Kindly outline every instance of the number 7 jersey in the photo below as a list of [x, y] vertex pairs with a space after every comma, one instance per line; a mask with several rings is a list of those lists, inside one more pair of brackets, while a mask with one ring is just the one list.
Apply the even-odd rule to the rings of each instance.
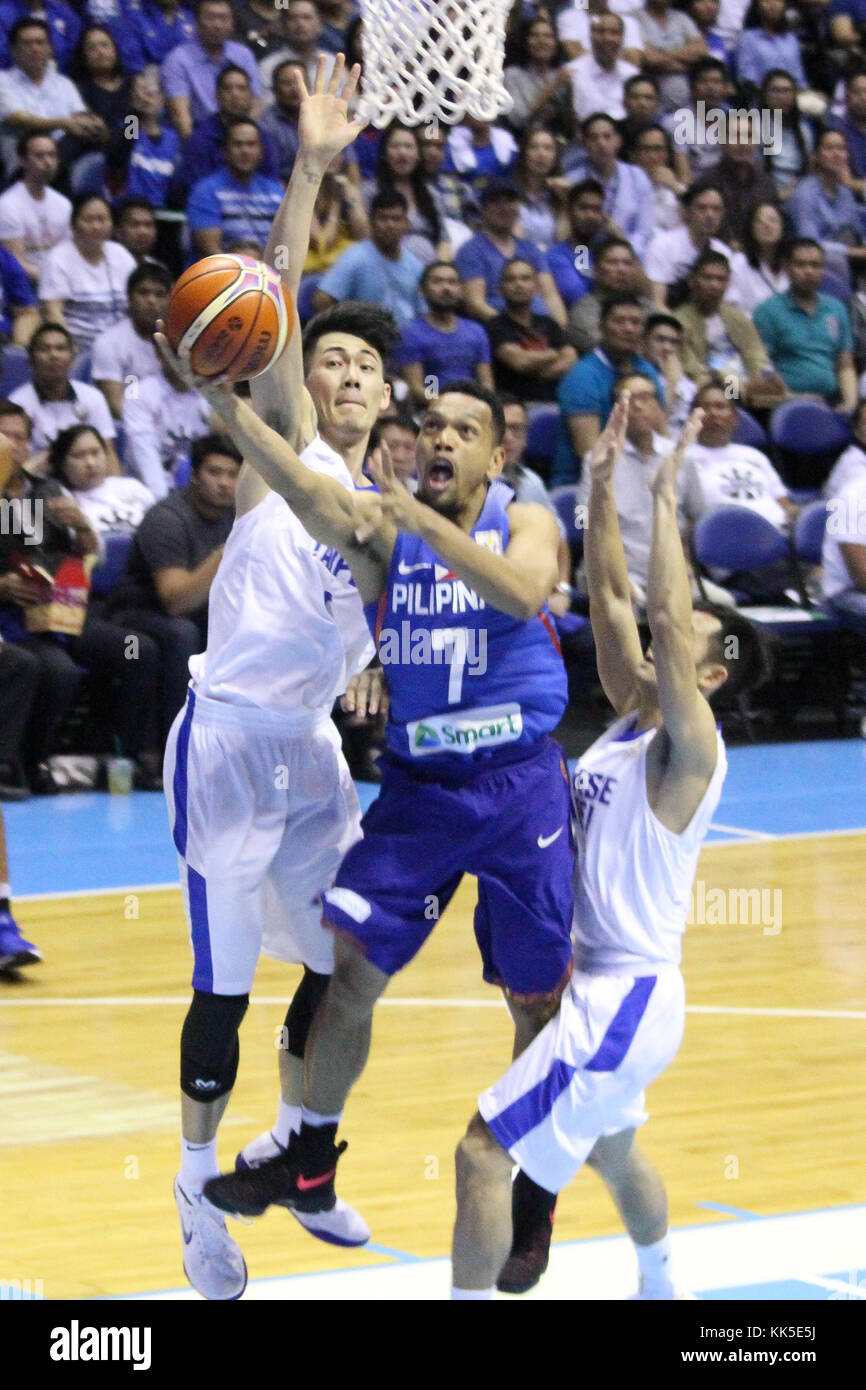
[[[394, 754], [428, 773], [466, 768], [501, 749], [532, 746], [558, 724], [567, 702], [567, 681], [556, 631], [546, 604], [527, 622], [492, 608], [451, 570], [419, 536], [398, 532], [385, 589], [378, 603], [366, 605], [366, 617], [375, 638], [391, 698], [386, 744]], [[515, 494], [503, 482], [491, 483], [478, 521], [470, 533], [476, 543], [502, 555], [509, 541], [508, 506]]]

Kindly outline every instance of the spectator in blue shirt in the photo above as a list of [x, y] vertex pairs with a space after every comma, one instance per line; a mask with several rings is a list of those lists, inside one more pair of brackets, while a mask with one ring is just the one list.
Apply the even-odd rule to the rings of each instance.
[[634, 294], [611, 294], [601, 310], [600, 345], [576, 364], [558, 384], [557, 398], [561, 411], [560, 431], [551, 476], [551, 485], [575, 483], [579, 479], [581, 459], [592, 446], [606, 423], [614, 402], [614, 387], [618, 378], [627, 373], [643, 373], [657, 383], [660, 400], [664, 403], [664, 384], [658, 371], [649, 361], [638, 355], [644, 324], [644, 313], [639, 300]]
[[864, 229], [864, 210], [844, 181], [849, 173], [847, 147], [844, 135], [840, 131], [824, 130], [818, 135], [813, 162], [815, 172], [802, 178], [785, 206], [797, 237], [810, 238], [824, 245], [832, 271], [847, 279], [848, 262], [859, 264], [866, 262], [866, 250], [861, 245]]
[[851, 176], [860, 182], [861, 187], [853, 190], [862, 197], [866, 188], [866, 73], [856, 72], [845, 80], [845, 113], [841, 117], [828, 114], [825, 121], [826, 127], [843, 133], [847, 146]]
[[754, 311], [754, 321], [775, 368], [792, 394], [818, 396], [830, 404], [838, 404], [846, 412], [853, 411], [857, 403], [857, 382], [853, 359], [853, 337], [848, 311], [839, 299], [819, 292], [826, 265], [824, 251], [817, 241], [799, 237], [791, 243], [788, 252], [789, 291], [771, 296]]
[[605, 195], [605, 210], [610, 221], [609, 234], [622, 236], [631, 243], [638, 257], [642, 258], [654, 228], [654, 206], [653, 187], [647, 175], [634, 165], [624, 163], [617, 159], [623, 142], [612, 117], [597, 112], [581, 123], [583, 151], [571, 164], [565, 159], [566, 176], [572, 184], [588, 178], [595, 179], [602, 185]]
[[265, 113], [260, 122], [260, 130], [273, 141], [276, 152], [278, 177], [288, 182], [299, 146], [298, 122], [301, 93], [300, 81], [304, 72], [304, 64], [298, 59], [286, 59], [274, 69], [272, 76], [274, 103]]
[[262, 160], [262, 143], [256, 122], [245, 118], [239, 118], [228, 126], [225, 137], [225, 167], [199, 181], [192, 189], [187, 206], [188, 222], [197, 256], [216, 254], [234, 240], [251, 239], [264, 248], [273, 221], [282, 199], [283, 189], [279, 182], [265, 177], [259, 172]]
[[128, 29], [136, 56], [136, 71], [148, 65], [160, 65], [178, 45], [194, 40], [196, 35], [195, 17], [191, 9], [179, 5], [177, 0], [142, 0], [140, 8], [129, 12], [124, 19], [124, 27]]
[[218, 74], [227, 63], [237, 64], [248, 73], [254, 98], [253, 115], [257, 117], [260, 113], [261, 84], [254, 57], [245, 46], [230, 39], [235, 24], [229, 0], [198, 0], [196, 8], [196, 37], [173, 48], [161, 66], [162, 85], [167, 99], [170, 118], [182, 139], [189, 138], [195, 122], [217, 111], [216, 82]]
[[71, 61], [80, 38], [83, 26], [81, 20], [74, 10], [60, 0], [4, 0], [0, 5], [0, 68], [8, 68], [12, 62], [8, 36], [13, 25], [19, 20], [33, 16], [45, 20], [49, 27], [51, 44], [58, 70], [64, 74], [68, 73]]
[[375, 303], [390, 311], [401, 328], [423, 311], [423, 303], [419, 286], [424, 267], [422, 262], [401, 245], [409, 230], [408, 209], [405, 197], [396, 190], [375, 195], [370, 206], [370, 237], [347, 248], [323, 277], [315, 291], [313, 299], [314, 309], [319, 312], [344, 299], [359, 299]]
[[566, 310], [549, 270], [547, 259], [532, 242], [515, 237], [514, 229], [519, 213], [520, 195], [512, 185], [496, 180], [487, 184], [481, 196], [481, 230], [461, 247], [454, 261], [464, 283], [464, 304], [468, 314], [484, 323], [496, 317], [505, 307], [499, 287], [502, 272], [507, 262], [517, 257], [528, 261], [539, 275], [539, 295], [533, 300], [532, 311], [548, 314], [564, 328], [566, 321]]
[[323, 27], [318, 41], [321, 48], [334, 54], [345, 53], [348, 27], [351, 21], [358, 12], [358, 6], [354, 0], [317, 0], [317, 6]]
[[511, 170], [517, 160], [518, 148], [514, 136], [502, 126], [483, 121], [467, 113], [460, 125], [453, 127], [447, 139], [447, 152], [442, 172], [456, 174], [479, 192], [488, 179], [501, 178]]
[[137, 74], [132, 80], [130, 88], [130, 115], [135, 117], [137, 124], [129, 125], [129, 118], [111, 132], [106, 150], [106, 184], [113, 200], [125, 197], [143, 197], [156, 207], [165, 207], [170, 200], [170, 190], [181, 155], [181, 141], [176, 131], [164, 121], [164, 96], [152, 71]]
[[760, 87], [767, 73], [772, 69], [782, 69], [788, 72], [801, 90], [809, 86], [802, 64], [799, 46], [796, 36], [789, 32], [786, 14], [786, 0], [753, 0], [745, 18], [744, 29], [735, 51], [735, 68], [740, 83], [753, 93]]
[[866, 0], [830, 0], [826, 13], [829, 35], [829, 42], [836, 48], [846, 49], [850, 58], [862, 60], [863, 54], [863, 45], [860, 32], [866, 25]]
[[20, 346], [26, 347], [41, 321], [36, 297], [24, 268], [12, 254], [0, 245], [0, 339], [5, 342], [11, 341]]
[[[228, 64], [219, 74], [216, 84], [217, 112], [195, 123], [191, 136], [183, 144], [182, 155], [176, 178], [175, 195], [182, 204], [190, 188], [202, 178], [225, 167], [225, 142], [229, 124], [241, 118], [251, 119], [253, 98], [248, 74], [235, 64]], [[262, 162], [258, 172], [266, 178], [277, 180], [280, 176], [275, 143], [272, 136], [260, 126], [259, 130], [262, 146]]]
[[561, 298], [569, 309], [593, 288], [593, 268], [595, 251], [608, 235], [608, 221], [604, 209], [605, 192], [602, 186], [596, 179], [585, 179], [571, 189], [567, 205], [570, 227], [570, 238], [566, 241], [554, 243], [547, 252], [548, 265]]
[[493, 390], [490, 347], [486, 332], [476, 321], [458, 316], [462, 295], [460, 276], [451, 262], [436, 261], [426, 267], [419, 285], [427, 304], [427, 311], [410, 321], [403, 329], [396, 360], [410, 391], [414, 406], [424, 409], [433, 395], [452, 380], [475, 379], [484, 389]]

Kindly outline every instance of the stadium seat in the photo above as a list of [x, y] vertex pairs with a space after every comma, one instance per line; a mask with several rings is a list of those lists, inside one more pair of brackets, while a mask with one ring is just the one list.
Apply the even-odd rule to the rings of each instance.
[[737, 406], [736, 410], [737, 422], [732, 437], [732, 442], [738, 443], [761, 450], [766, 450], [769, 442], [765, 431], [758, 421], [747, 411]]
[[105, 538], [105, 560], [93, 569], [91, 576], [91, 591], [94, 596], [105, 597], [113, 591], [125, 569], [127, 557], [133, 538], [127, 535], [110, 535]]
[[798, 559], [807, 564], [816, 565], [821, 563], [823, 541], [829, 505], [822, 499], [811, 502], [800, 511], [795, 520], [793, 531], [793, 544]]
[[556, 448], [559, 429], [560, 414], [559, 407], [553, 404], [539, 404], [529, 409], [526, 463], [547, 478], [550, 473], [550, 467]]
[[69, 171], [69, 189], [73, 196], [86, 193], [103, 196], [105, 191], [105, 180], [106, 162], [105, 155], [99, 152], [93, 152], [83, 155], [73, 162]]
[[572, 484], [559, 486], [551, 490], [550, 498], [565, 529], [566, 539], [571, 549], [575, 560], [579, 558], [583, 548], [583, 527], [576, 523], [575, 510], [578, 486]]
[[15, 345], [8, 345], [2, 349], [0, 356], [0, 399], [7, 399], [14, 390], [31, 380], [31, 375], [28, 355], [25, 348]]
[[770, 423], [770, 440], [779, 453], [778, 460], [782, 476], [791, 487], [804, 488], [819, 488], [830, 471], [832, 464], [851, 440], [851, 431], [847, 420], [822, 402], [802, 400], [791, 400], [782, 403], [773, 413]]

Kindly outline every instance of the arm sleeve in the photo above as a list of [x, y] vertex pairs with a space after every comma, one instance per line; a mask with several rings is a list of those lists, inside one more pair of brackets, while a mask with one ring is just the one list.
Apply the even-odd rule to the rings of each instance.
[[361, 244], [356, 243], [341, 254], [319, 282], [318, 288], [338, 300], [355, 297], [353, 290], [355, 283], [355, 274], [358, 258], [357, 252]]
[[37, 300], [25, 272], [18, 259], [1, 247], [0, 267], [2, 278], [4, 295], [9, 306], [14, 308], [37, 305]]
[[465, 244], [459, 250], [455, 259], [455, 264], [459, 274], [464, 281], [479, 278], [486, 280], [486, 268], [479, 245], [473, 245], [474, 238]]
[[479, 324], [470, 321], [472, 330], [472, 336], [477, 347], [478, 355], [478, 363], [490, 365], [491, 357], [490, 340], [483, 327]]
[[161, 86], [166, 97], [189, 97], [191, 93], [188, 79], [176, 48], [164, 59], [160, 69]]
[[63, 264], [62, 257], [51, 252], [43, 263], [40, 274], [38, 289], [38, 295], [41, 300], [65, 300], [68, 296], [70, 288], [67, 270]]
[[107, 335], [98, 335], [93, 344], [91, 359], [91, 381], [109, 381], [123, 383], [123, 374], [118, 355], [114, 349], [111, 337]]
[[395, 362], [401, 369], [416, 363], [422, 363], [423, 356], [417, 336], [416, 325], [411, 321], [403, 327], [400, 343], [395, 354]]
[[771, 301], [767, 300], [755, 312], [753, 318], [754, 323], [771, 359], [773, 359], [779, 336], [774, 318], [769, 308]]
[[91, 422], [104, 438], [113, 440], [116, 436], [116, 428], [107, 403], [99, 388], [92, 387], [92, 396], [88, 396], [87, 403], [88, 412]]
[[25, 235], [24, 225], [17, 210], [3, 199], [0, 199], [0, 239], [7, 240], [18, 238]]

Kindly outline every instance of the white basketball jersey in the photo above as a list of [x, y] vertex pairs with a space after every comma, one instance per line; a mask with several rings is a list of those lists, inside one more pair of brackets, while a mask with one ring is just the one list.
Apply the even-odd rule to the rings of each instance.
[[616, 721], [580, 758], [572, 780], [576, 840], [578, 850], [573, 934], [577, 966], [584, 971], [646, 973], [646, 966], [663, 961], [678, 964], [700, 849], [720, 797], [727, 766], [723, 739], [718, 735], [718, 758], [709, 785], [686, 830], [677, 835], [661, 824], [649, 805], [646, 781], [647, 751], [658, 730], [634, 731], [637, 715], [633, 712]]
[[[325, 561], [328, 552], [313, 540], [283, 498], [271, 491], [260, 503], [235, 521], [209, 594], [208, 649], [190, 660], [190, 672], [198, 695], [239, 707], [250, 706], [279, 714], [298, 708], [330, 708], [355, 672], [366, 665], [375, 653], [359, 595], [346, 565], [336, 577]], [[355, 485], [342, 458], [317, 435], [300, 456], [307, 467], [335, 478], [350, 490]]]

